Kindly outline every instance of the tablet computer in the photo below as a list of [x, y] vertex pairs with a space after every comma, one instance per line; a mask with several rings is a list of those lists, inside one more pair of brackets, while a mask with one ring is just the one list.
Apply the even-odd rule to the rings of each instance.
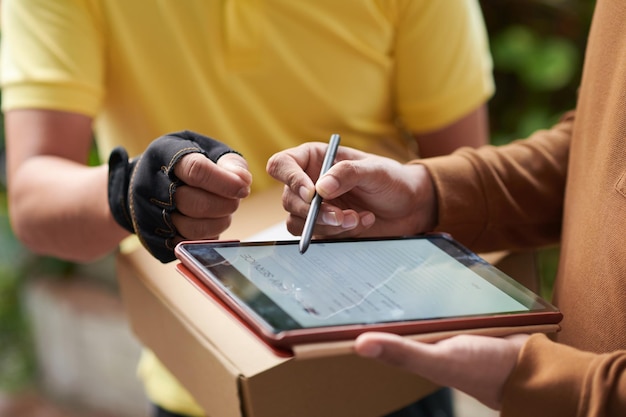
[[306, 254], [300, 254], [297, 241], [193, 241], [178, 243], [175, 252], [180, 261], [262, 339], [274, 347], [287, 348], [299, 344], [352, 339], [366, 331], [385, 331], [400, 334], [416, 334], [490, 327], [539, 325], [559, 323], [563, 316], [559, 310], [445, 234], [429, 234], [417, 236], [386, 238], [330, 240], [313, 240]]

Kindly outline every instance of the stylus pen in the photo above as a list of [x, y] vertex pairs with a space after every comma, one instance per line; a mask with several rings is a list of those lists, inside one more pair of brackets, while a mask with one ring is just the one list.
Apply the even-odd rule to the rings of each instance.
[[[315, 192], [306, 218], [302, 234], [299, 243], [299, 249], [301, 254], [304, 254], [308, 248], [312, 237], [314, 226], [320, 210], [322, 199], [320, 195], [316, 192]], [[323, 176], [331, 167], [333, 165], [340, 142], [340, 134], [332, 134], [330, 138], [326, 153], [324, 158], [319, 177]]]

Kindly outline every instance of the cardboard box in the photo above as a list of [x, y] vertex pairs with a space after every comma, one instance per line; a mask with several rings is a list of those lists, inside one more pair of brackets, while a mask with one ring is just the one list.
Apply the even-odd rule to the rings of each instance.
[[[277, 355], [195, 283], [176, 272], [177, 262], [162, 265], [141, 247], [118, 257], [118, 278], [131, 326], [144, 345], [150, 348], [188, 390], [211, 417], [377, 417], [391, 412], [411, 403], [436, 389], [435, 385], [419, 377], [374, 361], [360, 358], [352, 353], [350, 341], [297, 347], [293, 356]], [[286, 215], [280, 204], [280, 188], [249, 198], [239, 209], [228, 232], [221, 237], [228, 239], [243, 239], [284, 220]], [[505, 334], [521, 331], [510, 329], [481, 329], [474, 333]], [[438, 340], [453, 333], [415, 336], [427, 340]]]

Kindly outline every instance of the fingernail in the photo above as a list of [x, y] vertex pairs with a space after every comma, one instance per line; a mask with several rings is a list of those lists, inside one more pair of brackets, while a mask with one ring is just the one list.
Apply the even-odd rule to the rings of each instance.
[[370, 213], [368, 213], [361, 218], [361, 222], [364, 226], [368, 227], [372, 225], [375, 221], [375, 217], [374, 214]]
[[328, 225], [335, 226], [339, 226], [340, 224], [338, 220], [335, 212], [323, 212], [322, 215], [322, 219], [323, 223]]
[[359, 348], [358, 352], [360, 356], [371, 358], [375, 358], [379, 357], [382, 353], [383, 348], [379, 344], [371, 343], [360, 347]]
[[327, 175], [320, 178], [316, 184], [316, 187], [320, 190], [325, 194], [332, 194], [338, 189], [340, 185], [338, 181], [332, 176]]
[[247, 197], [250, 193], [250, 189], [249, 187], [245, 187], [240, 189], [238, 194], [238, 198], [243, 198]]
[[306, 202], [311, 202], [314, 192], [309, 190], [307, 187], [302, 186], [302, 187], [299, 188], [299, 196]]
[[248, 171], [248, 169], [247, 164], [243, 160], [232, 158], [228, 158], [222, 163], [222, 167], [226, 168], [232, 171], [232, 172], [243, 171]]
[[347, 215], [349, 216], [344, 216], [344, 219], [342, 224], [341, 225], [343, 229], [348, 229], [350, 230], [355, 228], [358, 224], [358, 220], [356, 216], [352, 215]]

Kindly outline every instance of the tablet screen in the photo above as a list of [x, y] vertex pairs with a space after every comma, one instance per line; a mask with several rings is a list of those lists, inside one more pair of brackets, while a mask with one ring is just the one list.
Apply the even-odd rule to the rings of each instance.
[[306, 253], [301, 255], [296, 241], [279, 242], [182, 243], [178, 249], [180, 258], [212, 285], [216, 285], [239, 307], [260, 318], [276, 333], [289, 330], [349, 325], [364, 325], [376, 323], [433, 320], [450, 318], [520, 314], [543, 311], [554, 311], [553, 307], [445, 235], [429, 235], [420, 237], [332, 241], [314, 241]]

